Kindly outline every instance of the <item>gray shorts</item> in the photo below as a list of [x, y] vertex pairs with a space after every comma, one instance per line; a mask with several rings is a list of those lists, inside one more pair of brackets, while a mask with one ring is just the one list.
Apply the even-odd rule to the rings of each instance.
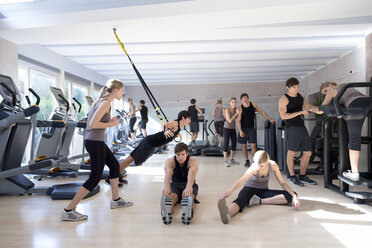
[[286, 139], [287, 149], [293, 151], [312, 151], [311, 139], [305, 126], [289, 126], [285, 127], [285, 135]]
[[190, 132], [195, 133], [199, 132], [199, 122], [191, 122], [190, 125]]
[[238, 143], [242, 144], [246, 144], [248, 142], [254, 144], [258, 143], [257, 142], [257, 133], [255, 128], [248, 128], [242, 127], [242, 130], [244, 134], [244, 137], [241, 137], [239, 132], [238, 134]]

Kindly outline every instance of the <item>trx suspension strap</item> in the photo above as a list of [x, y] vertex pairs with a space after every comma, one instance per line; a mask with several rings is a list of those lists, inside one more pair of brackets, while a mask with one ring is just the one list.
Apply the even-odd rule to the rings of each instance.
[[[163, 119], [159, 111], [161, 112], [166, 122], [168, 122], [168, 120], [166, 116], [162, 110], [160, 106], [151, 92], [141, 75], [137, 69], [135, 65], [128, 54], [123, 44], [120, 40], [116, 32], [116, 30], [114, 27], [113, 32], [114, 30], [114, 34], [119, 44], [124, 52], [127, 56], [137, 76], [147, 95], [154, 109], [162, 124], [164, 124], [163, 121]], [[155, 101], [155, 105], [154, 103]]]

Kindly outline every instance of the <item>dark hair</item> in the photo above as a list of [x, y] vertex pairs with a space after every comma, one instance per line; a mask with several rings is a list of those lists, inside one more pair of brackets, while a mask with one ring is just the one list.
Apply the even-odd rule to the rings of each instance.
[[290, 88], [294, 86], [299, 85], [299, 82], [297, 78], [291, 77], [293, 78], [289, 78], [286, 82], [286, 87]]
[[240, 95], [240, 99], [241, 99], [246, 96], [248, 99], [249, 97], [247, 93], [243, 93]]
[[140, 104], [145, 104], [145, 101], [144, 100], [140, 100]]
[[175, 155], [177, 153], [183, 152], [181, 151], [186, 151], [187, 155], [189, 153], [188, 148], [188, 147], [185, 143], [181, 142], [179, 143], [175, 146], [174, 151]]
[[191, 117], [190, 113], [188, 111], [184, 110], [180, 112], [179, 113], [177, 119], [178, 121], [182, 120], [182, 116], [183, 117], [186, 119]]
[[195, 99], [191, 99], [190, 102], [191, 104], [195, 104], [196, 102], [196, 100]]

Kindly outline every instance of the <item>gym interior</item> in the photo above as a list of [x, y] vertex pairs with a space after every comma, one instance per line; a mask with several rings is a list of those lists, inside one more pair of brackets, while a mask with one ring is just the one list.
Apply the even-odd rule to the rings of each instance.
[[[298, 78], [300, 92], [309, 104], [319, 107], [325, 98], [319, 91], [324, 82], [335, 82], [345, 88], [354, 88], [366, 97], [371, 97], [372, 75], [372, 2], [365, 0], [288, 0], [284, 1], [210, 0], [140, 0], [136, 1], [62, 0], [37, 0], [19, 1], [5, 0], [0, 3], [0, 247], [199, 247], [371, 247], [372, 219], [372, 113], [363, 113], [363, 107], [349, 112], [335, 101], [321, 114], [310, 111], [302, 119], [312, 141], [310, 162], [306, 174], [318, 184], [300, 186], [291, 183], [287, 163], [287, 141], [279, 101], [287, 93], [286, 81], [291, 78]], [[76, 210], [90, 217], [82, 221], [61, 221], [61, 214], [90, 174], [89, 155], [84, 145], [88, 114], [110, 78], [123, 82], [124, 94], [111, 102], [109, 114], [119, 120], [117, 125], [105, 129], [104, 141], [119, 162], [125, 160], [145, 138], [141, 131], [140, 101], [144, 100], [148, 110], [147, 135], [163, 131], [162, 124], [176, 120], [178, 113], [189, 108], [191, 99], [196, 99], [196, 104], [202, 112], [198, 118], [199, 132], [194, 146], [189, 126], [180, 129], [181, 138], [155, 149], [154, 154], [141, 164], [132, 163], [120, 176], [119, 196], [134, 203], [129, 207], [113, 209], [108, 168], [104, 170], [101, 181], [78, 205]], [[237, 110], [242, 104], [241, 96], [244, 92], [275, 124], [256, 109], [254, 127], [257, 133], [257, 149], [266, 151], [277, 164], [283, 179], [297, 195], [300, 205], [296, 210], [291, 204], [251, 204], [224, 224], [220, 207], [221, 195], [249, 171], [241, 144], [237, 143], [234, 159], [238, 164], [224, 164], [223, 150], [216, 137], [213, 112], [219, 99], [225, 111], [229, 109], [232, 97], [236, 98]], [[189, 145], [188, 153], [199, 163], [196, 178], [199, 189], [191, 223], [183, 221], [183, 202], [175, 206], [172, 224], [162, 221], [162, 196], [166, 181], [165, 162], [175, 154], [174, 149], [180, 141]], [[363, 121], [359, 166], [360, 181], [345, 179], [342, 172], [350, 169], [347, 122], [356, 119]], [[294, 160], [294, 169], [297, 176], [304, 153], [297, 151]], [[225, 199], [227, 207], [237, 198], [242, 185]], [[282, 189], [282, 184], [272, 174], [269, 189]], [[134, 128], [135, 138], [131, 137], [130, 118], [132, 108], [137, 119]], [[251, 168], [253, 162], [252, 147], [247, 145]]]

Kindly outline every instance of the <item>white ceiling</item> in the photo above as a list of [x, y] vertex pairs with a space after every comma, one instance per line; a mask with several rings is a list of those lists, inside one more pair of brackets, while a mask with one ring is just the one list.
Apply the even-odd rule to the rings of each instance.
[[48, 0], [40, 0], [29, 3], [0, 5], [0, 36], [20, 45], [25, 44], [38, 43], [43, 47], [54, 51], [109, 78], [113, 77], [121, 79], [127, 84], [140, 84], [130, 64], [113, 35], [113, 28], [116, 27], [119, 36], [147, 84], [183, 84], [251, 82], [270, 82], [283, 81], [292, 76], [302, 78], [355, 49], [364, 42], [364, 36], [372, 32], [372, 0], [263, 0], [259, 1], [245, 0], [196, 0], [192, 1], [172, 0]]

